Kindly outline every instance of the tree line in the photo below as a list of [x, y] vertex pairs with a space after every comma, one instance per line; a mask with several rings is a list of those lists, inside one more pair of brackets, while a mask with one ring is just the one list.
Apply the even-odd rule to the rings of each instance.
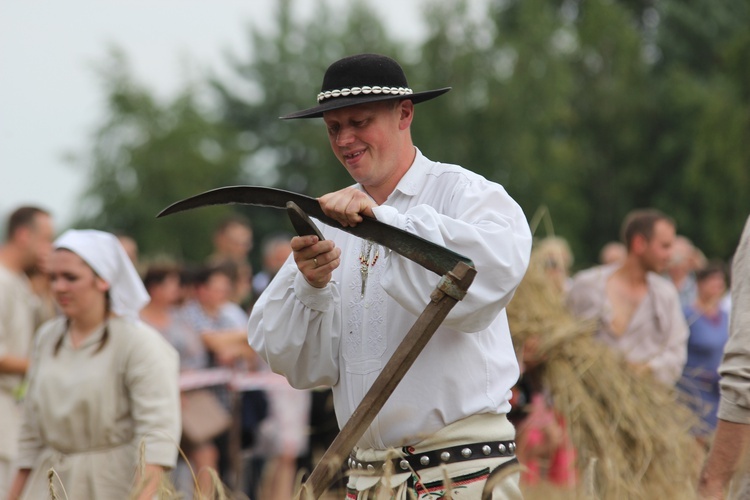
[[126, 55], [113, 50], [98, 70], [108, 104], [87, 148], [74, 156], [73, 162], [90, 175], [75, 225], [121, 231], [136, 237], [146, 255], [166, 253], [188, 260], [202, 260], [209, 252], [212, 226], [232, 209], [252, 217], [258, 239], [285, 226], [284, 212], [235, 206], [204, 209], [156, 220], [154, 215], [174, 201], [216, 187], [239, 184], [271, 186], [317, 196], [352, 182], [330, 152], [321, 120], [281, 121], [278, 116], [313, 105], [326, 67], [336, 59], [359, 51], [389, 54], [402, 63], [413, 89], [454, 87], [445, 97], [418, 107], [413, 129], [414, 141], [429, 158], [462, 165], [504, 185], [531, 219], [540, 208], [549, 211], [556, 234], [569, 240], [579, 267], [592, 264], [603, 243], [618, 238], [620, 221], [631, 208], [656, 207], [676, 218], [679, 232], [691, 238], [709, 257], [730, 258], [750, 208], [750, 19], [750, 2], [737, 0], [488, 0], [483, 17], [469, 16], [466, 1], [433, 1], [422, 13], [430, 31], [422, 41], [406, 41], [389, 34], [370, 3], [354, 2], [342, 10], [320, 0], [310, 19], [297, 19], [294, 0], [279, 1], [273, 27], [248, 28], [249, 57], [226, 56], [232, 75], [224, 78], [209, 74], [188, 82], [174, 97], [160, 101], [130, 74]]

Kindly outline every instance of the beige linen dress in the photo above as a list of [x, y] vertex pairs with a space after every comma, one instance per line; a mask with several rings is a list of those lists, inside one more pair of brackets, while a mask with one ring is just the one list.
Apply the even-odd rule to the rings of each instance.
[[[68, 498], [79, 500], [92, 499], [126, 499], [130, 493], [139, 456], [140, 441], [145, 441], [145, 462], [170, 467], [175, 465], [180, 435], [180, 409], [178, 384], [179, 364], [177, 353], [157, 332], [147, 325], [113, 317], [109, 322], [109, 338], [98, 353], [103, 331], [102, 327], [77, 348], [73, 348], [66, 334], [57, 355], [53, 349], [66, 328], [65, 318], [55, 318], [41, 327], [34, 348], [19, 451], [19, 467], [32, 469], [22, 499], [39, 499], [49, 497], [48, 470], [52, 468], [59, 476]], [[57, 491], [61, 493], [60, 483], [55, 480]]]

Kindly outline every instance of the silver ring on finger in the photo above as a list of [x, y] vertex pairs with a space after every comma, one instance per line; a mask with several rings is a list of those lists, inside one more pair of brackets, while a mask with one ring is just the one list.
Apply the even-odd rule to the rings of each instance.
[[318, 261], [316, 257], [315, 257], [312, 259], [315, 267], [316, 269], [318, 266]]

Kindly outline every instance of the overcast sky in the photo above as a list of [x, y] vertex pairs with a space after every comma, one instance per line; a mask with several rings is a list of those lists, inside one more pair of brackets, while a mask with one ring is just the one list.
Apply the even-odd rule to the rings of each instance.
[[[0, 0], [0, 227], [10, 212], [20, 204], [36, 204], [52, 210], [60, 230], [72, 221], [76, 202], [84, 186], [82, 175], [63, 159], [65, 152], [85, 152], [89, 135], [102, 116], [103, 95], [92, 66], [104, 60], [109, 46], [116, 45], [128, 56], [135, 79], [162, 96], [167, 96], [179, 89], [186, 74], [198, 74], [208, 68], [220, 74], [226, 70], [223, 53], [228, 50], [247, 55], [246, 26], [250, 23], [270, 23], [277, 0], [67, 0], [62, 2], [35, 0]], [[426, 32], [418, 12], [426, 0], [372, 0], [392, 34], [409, 31], [415, 37]], [[297, 0], [301, 15], [317, 3], [310, 0]], [[334, 0], [333, 4], [344, 5], [347, 0]], [[407, 30], [403, 24], [411, 20]], [[415, 15], [420, 22], [414, 26]]]

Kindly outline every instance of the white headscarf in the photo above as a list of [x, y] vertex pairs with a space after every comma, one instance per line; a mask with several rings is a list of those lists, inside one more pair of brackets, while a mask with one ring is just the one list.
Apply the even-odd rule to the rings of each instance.
[[96, 273], [100, 277], [109, 284], [110, 310], [119, 316], [138, 320], [140, 310], [151, 300], [137, 272], [118, 239], [110, 233], [94, 230], [67, 230], [54, 243], [54, 249], [66, 249], [72, 251], [85, 261]]

